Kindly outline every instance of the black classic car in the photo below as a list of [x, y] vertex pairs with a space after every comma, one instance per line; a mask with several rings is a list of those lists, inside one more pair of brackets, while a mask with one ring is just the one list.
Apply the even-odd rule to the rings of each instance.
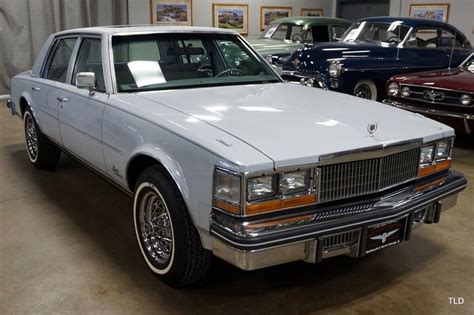
[[451, 65], [456, 68], [472, 51], [471, 44], [464, 34], [451, 25], [439, 21], [416, 18], [390, 17], [374, 17], [360, 20], [354, 23], [346, 32], [340, 42], [315, 45], [299, 49], [287, 60], [281, 65], [282, 74], [287, 80], [300, 81], [307, 85], [321, 87], [374, 100], [381, 100], [385, 98], [385, 83], [391, 76], [403, 73], [447, 68]]

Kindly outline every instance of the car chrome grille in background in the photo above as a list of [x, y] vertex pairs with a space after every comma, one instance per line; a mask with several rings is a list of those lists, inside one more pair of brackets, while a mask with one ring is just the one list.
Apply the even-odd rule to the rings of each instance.
[[323, 202], [357, 196], [378, 191], [407, 181], [417, 176], [419, 157], [419, 148], [409, 150], [379, 158], [348, 162], [320, 167], [320, 176], [319, 201]]
[[400, 85], [400, 89], [406, 86], [410, 89], [410, 94], [408, 97], [402, 96], [403, 99], [408, 99], [416, 101], [425, 102], [430, 104], [451, 105], [459, 106], [464, 107], [473, 107], [474, 103], [472, 103], [469, 105], [464, 105], [460, 103], [460, 98], [463, 94], [467, 94], [473, 97], [472, 93], [435, 88], [427, 86], [404, 85]]

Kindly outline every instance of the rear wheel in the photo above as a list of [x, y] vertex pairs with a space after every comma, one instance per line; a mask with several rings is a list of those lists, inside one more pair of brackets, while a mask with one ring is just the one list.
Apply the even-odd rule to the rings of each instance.
[[42, 133], [37, 124], [30, 108], [27, 108], [24, 114], [24, 125], [26, 145], [27, 154], [30, 161], [33, 165], [39, 169], [46, 170], [55, 170], [58, 164], [60, 156], [60, 149], [53, 143]]
[[157, 165], [146, 168], [139, 177], [134, 194], [134, 223], [137, 238], [142, 255], [149, 268], [160, 280], [173, 287], [183, 287], [199, 280], [206, 274], [211, 262], [211, 253], [203, 248], [197, 231], [193, 224], [178, 190], [163, 168]]
[[374, 82], [369, 80], [364, 80], [357, 82], [357, 83], [354, 89], [353, 95], [362, 98], [372, 100], [377, 100], [377, 88]]

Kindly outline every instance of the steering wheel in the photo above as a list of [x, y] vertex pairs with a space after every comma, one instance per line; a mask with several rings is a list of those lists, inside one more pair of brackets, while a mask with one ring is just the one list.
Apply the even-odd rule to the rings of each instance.
[[396, 36], [392, 36], [387, 39], [388, 42], [392, 44], [398, 44], [400, 42], [400, 38], [399, 40], [398, 36], [394, 35]]
[[219, 77], [227, 73], [229, 73], [233, 71], [237, 71], [238, 72], [243, 76], [247, 75], [246, 74], [245, 72], [239, 69], [235, 68], [231, 68], [224, 70], [219, 73], [216, 75], [215, 76], [215, 77]]
[[203, 64], [205, 65], [201, 65], [197, 70], [199, 72], [204, 72], [212, 74], [213, 70], [212, 66], [208, 64]]

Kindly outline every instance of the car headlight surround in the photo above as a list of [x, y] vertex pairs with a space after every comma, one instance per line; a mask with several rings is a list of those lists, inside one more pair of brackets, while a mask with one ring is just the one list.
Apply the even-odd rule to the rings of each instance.
[[420, 154], [420, 158], [419, 162], [420, 166], [428, 165], [432, 163], [433, 161], [433, 157], [435, 149], [435, 147], [432, 143], [431, 145], [421, 147]]
[[436, 143], [436, 149], [434, 157], [435, 161], [439, 161], [448, 159], [451, 157], [451, 153], [452, 141], [450, 140], [443, 140]]
[[420, 158], [419, 163], [418, 176], [421, 177], [425, 176], [441, 171], [450, 169], [451, 163], [451, 156], [453, 143], [453, 139], [444, 139], [436, 142], [422, 147], [420, 151]]
[[460, 98], [460, 102], [461, 104], [466, 106], [470, 105], [472, 100], [471, 96], [467, 94], [462, 94]]
[[214, 172], [213, 189], [213, 206], [232, 213], [235, 214], [241, 214], [241, 177], [238, 175], [219, 168], [216, 168]]
[[288, 209], [314, 204], [318, 201], [317, 190], [317, 167], [289, 168], [285, 168], [280, 171], [270, 171], [267, 173], [235, 173], [216, 167], [214, 172], [213, 193], [213, 208], [233, 215], [242, 216], [249, 216]]
[[332, 77], [338, 77], [341, 75], [342, 71], [342, 67], [340, 63], [336, 62], [331, 62], [328, 68], [329, 75]]
[[398, 96], [400, 91], [399, 84], [395, 82], [391, 82], [388, 86], [388, 87], [387, 91], [390, 96]]
[[247, 178], [247, 201], [254, 201], [259, 199], [263, 199], [275, 196], [277, 193], [277, 180], [278, 182], [277, 174], [270, 175], [265, 175], [257, 177]]
[[284, 195], [292, 194], [300, 192], [308, 191], [310, 189], [310, 185], [311, 173], [309, 169], [305, 170], [301, 170], [290, 172], [280, 174], [279, 186], [280, 192]]
[[406, 86], [402, 88], [401, 91], [401, 95], [404, 97], [409, 97], [411, 93], [411, 91], [409, 87]]

